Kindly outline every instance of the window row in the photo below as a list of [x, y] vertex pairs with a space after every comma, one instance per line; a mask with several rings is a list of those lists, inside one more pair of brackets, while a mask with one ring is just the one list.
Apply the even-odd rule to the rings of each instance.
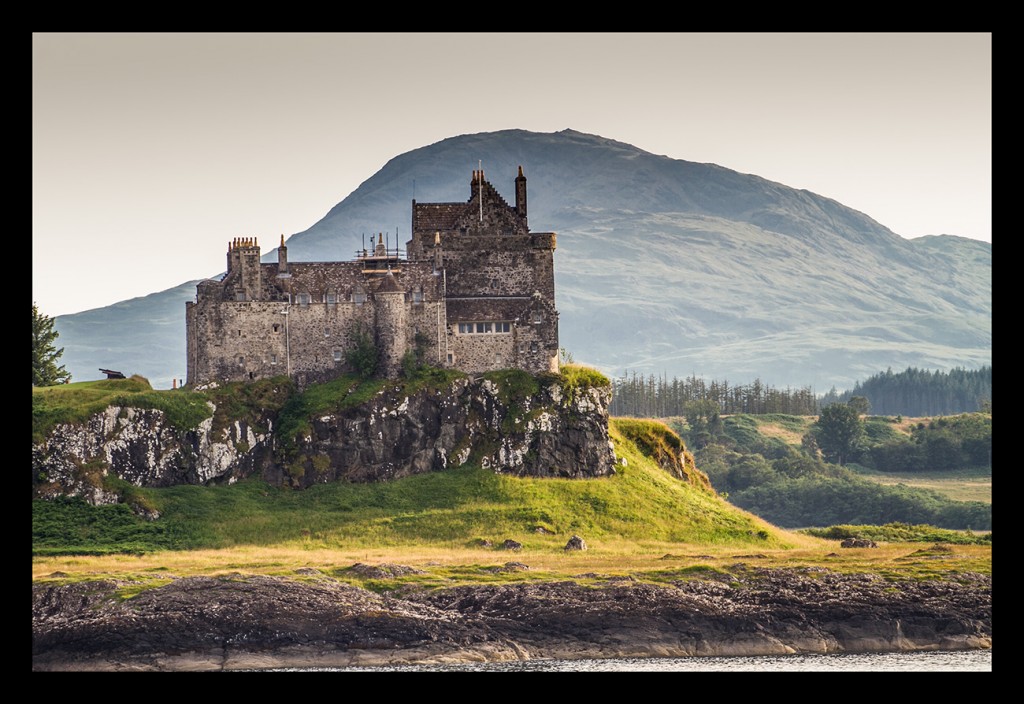
[[460, 334], [475, 334], [498, 333], [509, 333], [511, 330], [511, 323], [503, 321], [498, 322], [492, 321], [487, 322], [470, 322], [458, 324], [458, 330]]

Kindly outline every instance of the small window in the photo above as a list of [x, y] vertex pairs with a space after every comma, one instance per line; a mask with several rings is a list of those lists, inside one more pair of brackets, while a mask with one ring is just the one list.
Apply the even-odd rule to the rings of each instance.
[[297, 296], [297, 301], [300, 306], [307, 306], [311, 301], [311, 295], [308, 293], [298, 293]]
[[539, 344], [536, 342], [531, 342], [530, 347], [530, 351], [534, 353], [538, 352], [539, 350]]
[[453, 363], [453, 354], [449, 353], [447, 355], [447, 360], [449, 364]]
[[240, 365], [244, 365], [244, 358], [243, 356], [239, 356], [238, 359], [238, 364]]
[[506, 333], [510, 332], [510, 322], [499, 322], [495, 324], [495, 332], [500, 333]]
[[271, 354], [270, 359], [270, 363], [271, 365], [275, 365], [278, 363], [277, 356], [276, 354]]
[[337, 349], [333, 351], [333, 359], [336, 363], [342, 361], [342, 351]]
[[328, 304], [335, 304], [337, 301], [337, 296], [335, 292], [330, 292], [325, 295], [325, 302]]
[[278, 333], [280, 330], [280, 324], [274, 324], [272, 325], [273, 331], [274, 333]]
[[330, 332], [329, 328], [324, 327], [324, 335], [325, 337], [329, 337], [330, 336]]
[[466, 333], [472, 332], [472, 324], [463, 323], [459, 323], [459, 333], [465, 334]]
[[237, 332], [239, 338], [240, 337], [242, 336], [242, 332], [240, 328]]
[[236, 292], [235, 296], [235, 300], [238, 301], [244, 301], [246, 300], [246, 296], [245, 292]]
[[476, 333], [485, 333], [485, 328], [484, 330], [485, 323], [476, 323]]
[[532, 320], [534, 324], [542, 323], [544, 319], [542, 311], [534, 311]]
[[422, 290], [414, 290], [412, 293], [412, 303], [423, 303], [424, 298]]
[[361, 291], [357, 291], [352, 294], [352, 299], [354, 303], [359, 304], [363, 304], [367, 301], [367, 296], [365, 292]]
[[502, 357], [500, 354], [496, 354], [495, 357], [495, 364], [501, 365], [502, 361]]

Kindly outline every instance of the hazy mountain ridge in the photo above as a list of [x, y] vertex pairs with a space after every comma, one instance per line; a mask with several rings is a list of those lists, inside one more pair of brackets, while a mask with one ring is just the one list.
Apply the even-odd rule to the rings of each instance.
[[[569, 130], [551, 134], [511, 130], [449, 138], [395, 157], [311, 227], [287, 239], [290, 261], [349, 259], [373, 233], [384, 232], [392, 247], [409, 239], [411, 202], [465, 202], [470, 194], [472, 172], [481, 160], [488, 179], [506, 199], [513, 198], [513, 180], [520, 164], [527, 176], [530, 229], [558, 232], [555, 269], [562, 344], [580, 361], [595, 364], [614, 377], [625, 370], [673, 376], [696, 375], [742, 383], [759, 377], [768, 384], [844, 388], [883, 369], [977, 367], [991, 363], [991, 244], [948, 235], [905, 240], [865, 215], [828, 198], [718, 166], [661, 157], [614, 140]], [[57, 319], [66, 365], [76, 379], [98, 378], [97, 365], [144, 375], [158, 388], [169, 387], [171, 376], [184, 377], [184, 301], [194, 297], [194, 281], [167, 292]]]

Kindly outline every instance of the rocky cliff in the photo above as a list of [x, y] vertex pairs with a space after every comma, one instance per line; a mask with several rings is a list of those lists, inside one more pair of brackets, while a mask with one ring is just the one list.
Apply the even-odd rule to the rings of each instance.
[[876, 575], [835, 573], [824, 569], [766, 569], [737, 564], [720, 580], [680, 580], [667, 584], [651, 584], [628, 577], [581, 576], [579, 581], [479, 585], [381, 595], [311, 569], [293, 577], [231, 575], [174, 579], [129, 597], [134, 585], [110, 581], [66, 584], [39, 581], [33, 585], [33, 671], [133, 670], [240, 670], [288, 667], [334, 667], [572, 658], [734, 656], [991, 648], [991, 577], [965, 572], [942, 579], [891, 581]]
[[608, 407], [611, 401], [610, 387], [588, 387], [567, 391], [555, 376], [540, 384], [524, 373], [516, 372], [501, 378], [460, 379], [444, 388], [409, 393], [400, 385], [386, 387], [363, 405], [314, 417], [307, 432], [297, 439], [294, 449], [282, 454], [288, 459], [267, 470], [267, 479], [303, 486], [325, 481], [386, 481], [419, 473], [460, 466], [471, 461], [498, 472], [523, 476], [581, 478], [614, 474], [615, 455], [608, 434]]
[[247, 409], [236, 418], [219, 413], [213, 401], [208, 401], [213, 416], [188, 430], [171, 423], [163, 410], [112, 405], [82, 422], [57, 424], [32, 450], [34, 493], [37, 497], [80, 496], [97, 505], [122, 500], [124, 482], [134, 486], [159, 487], [181, 484], [204, 485], [229, 482], [248, 476], [261, 476], [271, 483], [299, 487], [336, 480], [363, 482], [385, 481], [474, 462], [498, 472], [524, 476], [580, 478], [613, 474], [616, 460], [608, 432], [609, 385], [569, 385], [563, 376], [536, 378], [516, 371], [410, 390], [410, 385], [391, 381], [361, 404], [347, 403], [344, 390], [329, 408], [301, 418], [292, 417], [288, 432], [279, 429], [284, 411], [267, 408]]

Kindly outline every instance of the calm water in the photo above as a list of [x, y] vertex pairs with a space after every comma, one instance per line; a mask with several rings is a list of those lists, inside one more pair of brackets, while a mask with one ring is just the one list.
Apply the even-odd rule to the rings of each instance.
[[571, 672], [700, 672], [720, 671], [741, 672], [824, 672], [828, 671], [856, 672], [967, 671], [992, 672], [992, 650], [971, 650], [967, 651], [935, 651], [915, 653], [809, 655], [742, 657], [644, 658], [632, 659], [586, 660], [541, 660], [494, 663], [431, 666], [405, 666], [362, 668], [314, 668], [308, 669], [286, 668], [275, 671], [397, 672], [531, 672], [538, 671]]

